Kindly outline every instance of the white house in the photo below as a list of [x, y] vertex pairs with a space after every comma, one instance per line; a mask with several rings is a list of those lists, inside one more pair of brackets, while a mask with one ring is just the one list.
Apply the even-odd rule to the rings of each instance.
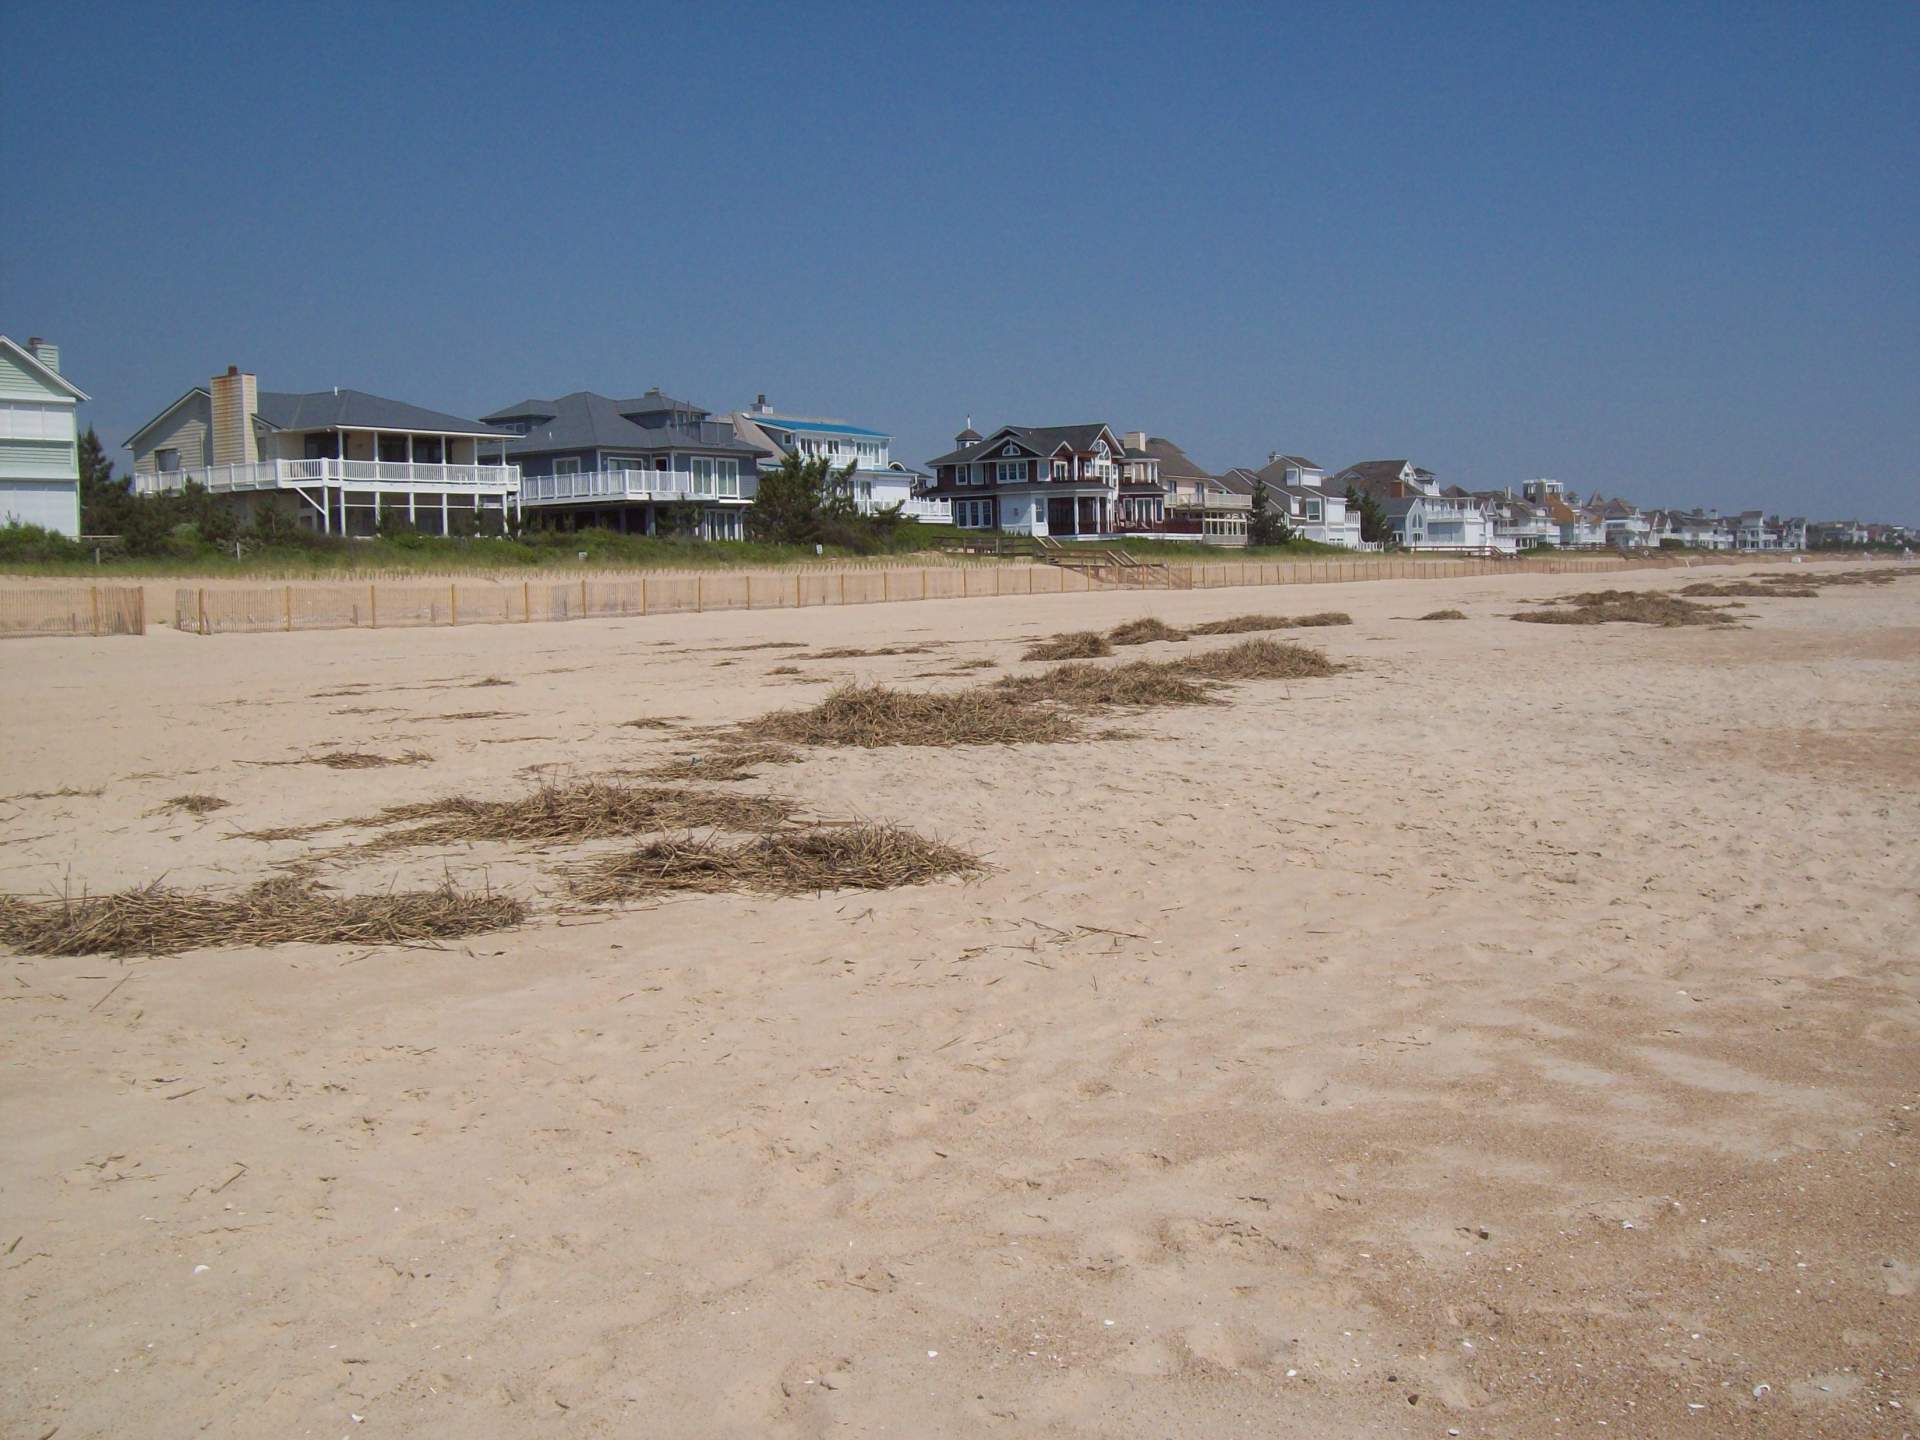
[[741, 441], [762, 451], [761, 470], [774, 469], [790, 454], [806, 459], [825, 458], [837, 470], [852, 464], [853, 498], [859, 510], [868, 514], [897, 505], [902, 516], [926, 523], [951, 524], [951, 501], [920, 494], [931, 478], [890, 457], [891, 435], [833, 419], [785, 414], [772, 409], [763, 393], [749, 409], [735, 412], [729, 417]]
[[1242, 469], [1230, 472], [1228, 477], [1261, 483], [1266, 489], [1268, 508], [1281, 516], [1299, 538], [1350, 549], [1362, 548], [1361, 523], [1357, 509], [1350, 512], [1344, 487], [1328, 489], [1323, 469], [1305, 457], [1270, 452], [1269, 464], [1257, 471]]
[[346, 388], [305, 394], [261, 391], [255, 376], [230, 366], [226, 373], [184, 393], [124, 442], [133, 454], [136, 493], [176, 492], [192, 481], [252, 521], [271, 508], [300, 526], [326, 534], [372, 536], [384, 511], [432, 534], [499, 530], [518, 501], [519, 469], [503, 459], [511, 434], [473, 421]]
[[91, 398], [59, 373], [59, 348], [35, 336], [24, 346], [0, 334], [0, 524], [28, 524], [77, 538], [81, 527], [77, 442], [76, 405]]

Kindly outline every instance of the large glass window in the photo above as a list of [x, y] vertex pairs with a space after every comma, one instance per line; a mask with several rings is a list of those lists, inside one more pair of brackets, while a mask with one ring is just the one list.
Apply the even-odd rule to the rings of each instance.
[[695, 456], [691, 458], [691, 487], [693, 495], [699, 497], [712, 497], [716, 495], [717, 462], [713, 457]]
[[1002, 485], [1025, 484], [1028, 476], [1027, 461], [1020, 461], [1003, 461], [997, 463], [997, 483]]

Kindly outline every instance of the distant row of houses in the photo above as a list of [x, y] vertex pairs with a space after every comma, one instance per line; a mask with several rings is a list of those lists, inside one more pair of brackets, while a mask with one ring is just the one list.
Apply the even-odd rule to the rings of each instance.
[[[1392, 543], [1413, 551], [1494, 555], [1542, 549], [1656, 548], [1669, 542], [1716, 550], [1760, 551], [1910, 541], [1904, 527], [1643, 508], [1592, 493], [1583, 501], [1551, 478], [1501, 490], [1466, 490], [1407, 460], [1366, 460], [1329, 473], [1306, 457], [1274, 451], [1265, 464], [1208, 473], [1171, 439], [1099, 423], [960, 430], [951, 449], [917, 470], [891, 456], [892, 436], [876, 428], [776, 409], [763, 394], [738, 411], [716, 412], [652, 389], [628, 399], [587, 392], [517, 400], [473, 420], [347, 388], [310, 393], [261, 390], [256, 376], [234, 366], [176, 397], [126, 440], [137, 491], [162, 494], [195, 483], [251, 520], [268, 511], [324, 535], [369, 536], [396, 515], [429, 534], [496, 530], [511, 517], [528, 524], [658, 534], [671, 527], [711, 539], [740, 538], [761, 474], [795, 456], [849, 468], [854, 503], [868, 513], [897, 506], [908, 519], [1003, 535], [1100, 540], [1137, 536], [1245, 546], [1259, 511], [1306, 539], [1355, 550]], [[60, 372], [57, 348], [35, 338], [23, 347], [0, 335], [0, 524], [12, 519], [78, 535], [75, 405], [89, 398]]]

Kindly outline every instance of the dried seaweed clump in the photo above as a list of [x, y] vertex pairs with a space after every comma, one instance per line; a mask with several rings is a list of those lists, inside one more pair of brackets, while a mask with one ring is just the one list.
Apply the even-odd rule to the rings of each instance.
[[1437, 621], [1464, 620], [1468, 618], [1465, 613], [1457, 609], [1440, 609], [1428, 613], [1417, 618], [1422, 621]]
[[1166, 624], [1157, 618], [1148, 617], [1118, 625], [1108, 632], [1108, 639], [1115, 645], [1133, 645], [1166, 641], [1183, 641], [1188, 638], [1186, 632]]
[[233, 896], [183, 892], [155, 884], [102, 895], [40, 899], [16, 896], [0, 897], [0, 940], [18, 952], [47, 955], [116, 954], [165, 954], [216, 946], [265, 946], [288, 943], [392, 944], [452, 939], [511, 927], [524, 921], [528, 909], [521, 900], [487, 891], [465, 892], [448, 883], [434, 890], [344, 896], [322, 890], [309, 881], [289, 877], [265, 881]]
[[183, 813], [200, 816], [228, 807], [231, 803], [220, 797], [205, 793], [190, 793], [172, 797], [149, 813]]
[[1188, 677], [1174, 662], [1137, 661], [1119, 665], [1061, 664], [1034, 675], [1009, 676], [995, 683], [994, 689], [1023, 706], [1050, 704], [1076, 709], [1111, 707], [1152, 707], [1214, 703], [1206, 687]]
[[1335, 675], [1341, 668], [1320, 652], [1300, 646], [1266, 639], [1253, 639], [1222, 649], [1187, 657], [1170, 663], [1182, 673], [1219, 681], [1313, 678]]
[[355, 826], [392, 827], [360, 849], [384, 850], [459, 843], [496, 842], [531, 844], [569, 843], [690, 828], [753, 831], [776, 828], [790, 819], [793, 807], [783, 800], [722, 792], [630, 787], [595, 781], [566, 785], [549, 783], [513, 800], [484, 800], [458, 796], [388, 807], [377, 815], [350, 822]]
[[797, 763], [802, 757], [790, 748], [778, 745], [729, 743], [717, 745], [710, 751], [688, 755], [651, 768], [643, 772], [650, 778], [679, 781], [727, 782], [754, 778], [759, 766]]
[[1561, 607], [1519, 612], [1511, 618], [1528, 623], [1571, 625], [1595, 625], [1609, 623], [1636, 623], [1666, 628], [1705, 625], [1725, 625], [1733, 622], [1728, 612], [1664, 593], [1609, 590], [1571, 595], [1550, 603]]
[[803, 895], [838, 889], [888, 889], [949, 876], [978, 873], [983, 867], [976, 856], [902, 828], [878, 823], [822, 828], [731, 844], [687, 837], [659, 840], [630, 852], [577, 866], [570, 879], [571, 894], [583, 903], [603, 904], [673, 892], [719, 893], [744, 890], [777, 895]]
[[1113, 644], [1105, 637], [1091, 630], [1057, 635], [1028, 647], [1021, 658], [1031, 661], [1057, 661], [1096, 658], [1113, 655]]
[[812, 707], [774, 712], [744, 727], [747, 734], [793, 745], [875, 747], [903, 745], [930, 746], [1048, 742], [1079, 738], [1079, 728], [1067, 717], [1030, 705], [994, 686], [943, 694], [902, 691], [882, 685], [841, 685]]
[[1294, 628], [1308, 628], [1352, 624], [1351, 616], [1342, 612], [1318, 612], [1296, 617], [1253, 614], [1204, 623], [1189, 628], [1188, 635], [1219, 635], [1249, 633]]
[[343, 751], [336, 750], [311, 754], [292, 761], [268, 762], [282, 764], [317, 764], [336, 769], [361, 769], [418, 765], [432, 762], [433, 756], [417, 750], [408, 750], [397, 756], [387, 756], [371, 752]]
[[1781, 584], [1763, 584], [1752, 581], [1734, 581], [1730, 582], [1698, 582], [1682, 587], [1677, 593], [1682, 596], [1698, 597], [1818, 598], [1818, 590], [1804, 586]]

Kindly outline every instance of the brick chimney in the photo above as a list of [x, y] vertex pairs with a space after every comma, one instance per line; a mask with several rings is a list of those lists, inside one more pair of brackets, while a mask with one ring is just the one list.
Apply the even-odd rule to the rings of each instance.
[[257, 442], [252, 422], [257, 410], [257, 376], [239, 371], [238, 366], [229, 366], [225, 375], [214, 377], [210, 383], [212, 420], [213, 464], [254, 464], [258, 459]]
[[33, 336], [28, 339], [27, 350], [47, 369], [58, 375], [60, 368], [60, 352], [58, 346], [51, 343], [38, 336]]

